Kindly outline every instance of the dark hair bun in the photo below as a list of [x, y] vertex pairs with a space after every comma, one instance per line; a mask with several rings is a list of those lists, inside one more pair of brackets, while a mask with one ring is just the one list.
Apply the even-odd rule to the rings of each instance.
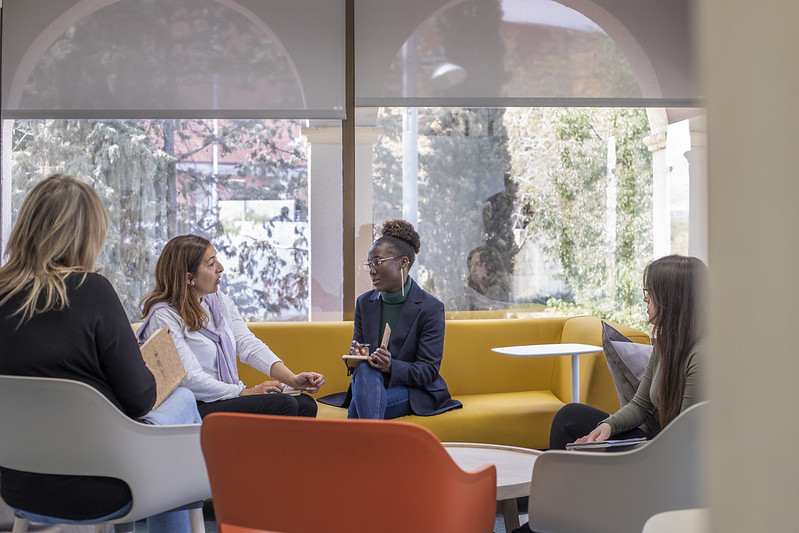
[[418, 254], [420, 249], [420, 237], [411, 223], [401, 219], [395, 219], [384, 222], [381, 234], [384, 236], [393, 237], [405, 241], [413, 248], [414, 252]]

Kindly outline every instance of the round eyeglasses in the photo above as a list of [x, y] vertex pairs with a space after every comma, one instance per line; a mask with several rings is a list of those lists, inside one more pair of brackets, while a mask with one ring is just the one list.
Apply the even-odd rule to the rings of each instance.
[[374, 257], [370, 260], [368, 260], [362, 265], [364, 269], [368, 271], [373, 268], [378, 269], [382, 264], [384, 262], [394, 259], [405, 257], [406, 256], [398, 255], [400, 256], [395, 256], [384, 258]]

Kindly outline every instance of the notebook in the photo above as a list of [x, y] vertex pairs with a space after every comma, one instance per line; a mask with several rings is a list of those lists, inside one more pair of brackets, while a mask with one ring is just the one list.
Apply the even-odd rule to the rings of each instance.
[[155, 378], [157, 396], [153, 409], [159, 406], [180, 384], [186, 376], [186, 372], [178, 353], [173, 339], [167, 327], [162, 327], [151, 336], [140, 348], [145, 364]]
[[616, 440], [612, 440], [589, 442], [577, 444], [578, 443], [571, 443], [566, 445], [566, 450], [595, 451], [604, 451], [610, 449], [614, 449], [618, 451], [624, 449], [633, 447], [647, 440], [648, 439], [642, 437], [640, 438], [636, 438]]

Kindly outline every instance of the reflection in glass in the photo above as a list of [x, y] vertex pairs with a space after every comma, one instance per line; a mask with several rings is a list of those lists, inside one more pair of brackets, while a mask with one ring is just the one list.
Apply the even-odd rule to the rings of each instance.
[[145, 120], [137, 121], [30, 120], [14, 122], [11, 178], [12, 220], [25, 195], [38, 181], [55, 172], [65, 172], [91, 183], [103, 200], [111, 221], [105, 247], [98, 264], [116, 289], [131, 321], [139, 320], [139, 301], [152, 285], [152, 274], [161, 248], [172, 236], [194, 232], [212, 241], [225, 268], [221, 288], [233, 298], [246, 320], [308, 320], [309, 272], [308, 165], [298, 121]]
[[[653, 255], [652, 155], [644, 140], [651, 132], [646, 110], [622, 108], [418, 108], [417, 158], [418, 224], [423, 239], [416, 278], [423, 288], [445, 302], [448, 311], [462, 317], [464, 311], [497, 312], [490, 316], [516, 316], [548, 310], [572, 313], [588, 313], [627, 324], [645, 324], [640, 293], [641, 272]], [[383, 134], [374, 149], [372, 171], [373, 223], [403, 216], [403, 108], [381, 108], [376, 118]]]

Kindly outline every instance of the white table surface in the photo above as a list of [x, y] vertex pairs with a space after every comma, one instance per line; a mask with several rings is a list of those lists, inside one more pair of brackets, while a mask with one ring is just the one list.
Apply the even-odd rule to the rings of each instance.
[[554, 344], [544, 344], [498, 347], [491, 350], [504, 355], [519, 357], [532, 357], [571, 356], [572, 384], [572, 402], [580, 402], [579, 379], [579, 355], [582, 354], [601, 352], [602, 348], [599, 346], [575, 343], [556, 343]]
[[540, 357], [570, 355], [577, 355], [590, 353], [594, 353], [602, 351], [602, 347], [593, 345], [572, 343], [560, 343], [556, 344], [543, 344], [501, 347], [491, 349], [493, 351], [501, 354], [519, 357]]
[[442, 443], [457, 465], [464, 470], [471, 471], [487, 464], [494, 464], [497, 472], [497, 500], [500, 501], [507, 533], [519, 527], [519, 518], [516, 498], [529, 496], [532, 471], [536, 459], [542, 452], [527, 448], [479, 443]]

